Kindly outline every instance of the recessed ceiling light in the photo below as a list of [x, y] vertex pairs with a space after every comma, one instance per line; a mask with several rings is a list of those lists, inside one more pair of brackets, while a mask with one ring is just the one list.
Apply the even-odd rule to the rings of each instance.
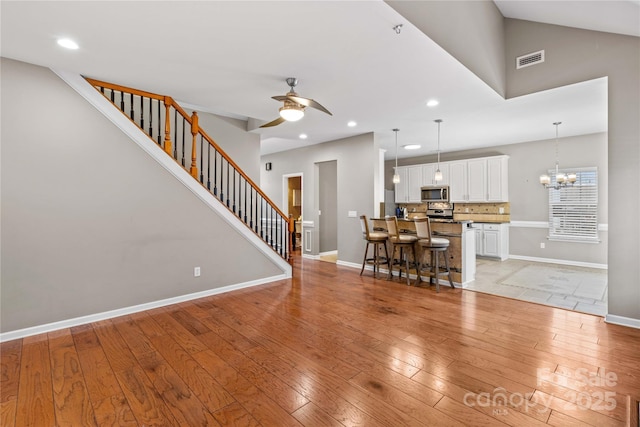
[[428, 101], [426, 105], [429, 107], [434, 107], [438, 105], [439, 103], [440, 102], [434, 99], [432, 99]]
[[415, 144], [407, 144], [409, 145], [404, 145], [403, 148], [407, 150], [413, 150], [421, 148], [421, 145]]
[[350, 121], [346, 124], [350, 127], [354, 127], [358, 124], [354, 121]]
[[306, 136], [308, 135], [303, 133], [299, 135], [299, 138], [302, 139], [307, 139], [308, 136]]
[[79, 48], [78, 44], [74, 41], [70, 39], [66, 38], [62, 38], [57, 40], [57, 42], [59, 45], [68, 49], [75, 50]]

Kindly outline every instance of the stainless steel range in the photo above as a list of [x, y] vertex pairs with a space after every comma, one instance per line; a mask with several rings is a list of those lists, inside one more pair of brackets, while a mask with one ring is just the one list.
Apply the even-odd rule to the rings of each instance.
[[426, 215], [431, 218], [448, 219], [453, 219], [453, 204], [445, 202], [430, 202], [427, 206], [428, 208], [426, 212]]

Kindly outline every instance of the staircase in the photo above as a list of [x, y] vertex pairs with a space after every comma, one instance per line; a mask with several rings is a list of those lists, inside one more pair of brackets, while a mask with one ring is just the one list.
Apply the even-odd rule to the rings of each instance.
[[285, 215], [214, 141], [198, 124], [198, 116], [195, 111], [190, 116], [169, 96], [160, 95], [92, 79], [84, 79], [95, 88], [181, 167], [187, 171], [194, 179], [232, 213], [234, 217], [250, 230], [283, 259], [291, 263], [291, 234], [294, 230], [294, 221]]

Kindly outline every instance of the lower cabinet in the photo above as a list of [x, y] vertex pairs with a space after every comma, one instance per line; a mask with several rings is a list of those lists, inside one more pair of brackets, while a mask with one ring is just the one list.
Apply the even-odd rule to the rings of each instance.
[[471, 227], [475, 230], [476, 256], [482, 256], [496, 258], [503, 260], [508, 259], [509, 249], [509, 223], [503, 223], [495, 224], [493, 223], [473, 223]]

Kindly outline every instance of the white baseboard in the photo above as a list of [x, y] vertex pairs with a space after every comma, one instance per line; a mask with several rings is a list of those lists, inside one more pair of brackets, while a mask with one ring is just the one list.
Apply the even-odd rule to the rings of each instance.
[[629, 318], [627, 317], [608, 314], [605, 317], [605, 322], [608, 323], [639, 329], [640, 329], [640, 319]]
[[3, 342], [72, 327], [126, 315], [151, 309], [170, 305], [205, 297], [219, 294], [290, 278], [292, 276], [285, 274], [227, 286], [189, 294], [165, 299], [123, 308], [89, 315], [46, 324], [3, 333], [0, 334], [0, 342]]
[[573, 266], [593, 268], [600, 269], [608, 269], [608, 265], [606, 264], [591, 263], [578, 261], [544, 258], [515, 255], [510, 254], [508, 259], [514, 259], [528, 261], [536, 262], [557, 264]]
[[324, 256], [337, 255], [338, 253], [337, 249], [332, 251], [321, 252], [320, 251], [319, 256]]
[[318, 260], [320, 259], [320, 255], [304, 254], [302, 254], [302, 258], [314, 260]]

